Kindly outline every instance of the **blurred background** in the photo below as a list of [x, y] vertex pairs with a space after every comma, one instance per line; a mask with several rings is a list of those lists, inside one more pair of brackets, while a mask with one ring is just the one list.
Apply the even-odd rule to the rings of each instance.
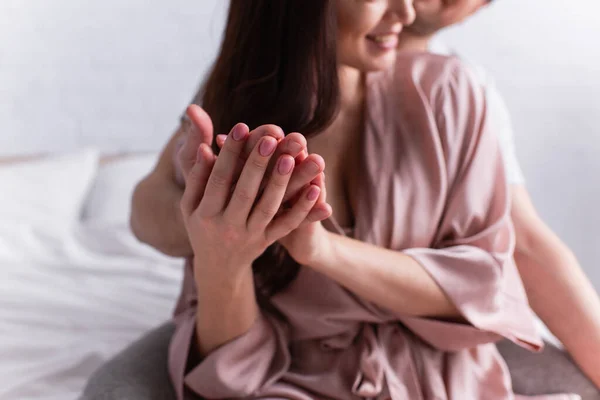
[[[165, 143], [215, 55], [224, 21], [226, 2], [221, 0], [173, 0], [165, 2], [143, 0], [82, 2], [78, 0], [1, 0], [0, 5], [0, 156], [66, 151], [92, 146], [107, 152], [156, 151]], [[442, 37], [445, 42], [485, 66], [495, 79], [509, 106], [515, 127], [517, 151], [536, 205], [549, 223], [577, 253], [596, 286], [600, 289], [600, 211], [600, 127], [597, 119], [600, 114], [600, 2], [593, 0], [499, 0], [463, 25], [445, 32]]]
[[[116, 351], [147, 330], [168, 318], [179, 289], [182, 262], [165, 258], [138, 243], [128, 230], [128, 205], [133, 185], [151, 168], [157, 153], [169, 138], [215, 56], [228, 2], [221, 0], [101, 0], [0, 0], [0, 161], [42, 154], [71, 154], [55, 161], [28, 166], [12, 166], [0, 169], [0, 301], [0, 354], [5, 361], [0, 367], [0, 399], [64, 399], [67, 392], [76, 395], [91, 372]], [[600, 127], [600, 22], [600, 2], [593, 0], [495, 0], [493, 5], [462, 25], [443, 33], [440, 38], [449, 46], [484, 66], [496, 81], [512, 114], [517, 151], [533, 199], [542, 216], [575, 252], [596, 287], [600, 291]], [[141, 153], [147, 155], [98, 168], [99, 155]], [[79, 220], [80, 213], [85, 223], [72, 229], [61, 229]], [[45, 192], [40, 194], [40, 179], [45, 182]]]

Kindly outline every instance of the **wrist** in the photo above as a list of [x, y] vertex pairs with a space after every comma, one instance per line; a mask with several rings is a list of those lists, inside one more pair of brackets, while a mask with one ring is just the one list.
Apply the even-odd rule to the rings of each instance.
[[335, 262], [336, 246], [338, 246], [338, 240], [339, 235], [333, 233], [323, 228], [323, 232], [322, 236], [319, 240], [319, 245], [306, 264], [314, 269], [327, 268], [328, 265], [333, 265]]
[[239, 282], [248, 278], [248, 276], [252, 277], [252, 264], [239, 264], [231, 267], [224, 262], [218, 262], [200, 258], [195, 256], [193, 265], [194, 275], [198, 284], [209, 287], [219, 287], [223, 288], [230, 287], [235, 287]]
[[223, 344], [249, 331], [255, 322], [257, 317], [260, 313], [256, 300], [252, 271], [250, 268], [244, 268], [245, 276], [226, 277], [222, 274], [206, 275], [196, 279], [197, 297], [196, 320], [197, 341], [200, 354], [206, 355]]

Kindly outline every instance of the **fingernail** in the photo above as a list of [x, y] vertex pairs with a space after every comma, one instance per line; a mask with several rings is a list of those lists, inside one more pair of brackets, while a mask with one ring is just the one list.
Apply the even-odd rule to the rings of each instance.
[[234, 140], [239, 141], [243, 140], [246, 134], [244, 127], [242, 124], [237, 124], [233, 129], [232, 135]]
[[277, 143], [275, 139], [267, 137], [265, 137], [260, 145], [259, 150], [260, 154], [264, 157], [269, 156], [273, 153], [276, 147]]
[[310, 171], [314, 173], [316, 173], [320, 170], [320, 166], [314, 162], [311, 162]]
[[318, 198], [320, 193], [320, 189], [317, 187], [313, 186], [309, 191], [307, 197], [309, 201], [314, 201]]
[[283, 175], [286, 175], [290, 173], [294, 165], [294, 160], [288, 156], [289, 157], [282, 157], [279, 162], [278, 168], [278, 172]]

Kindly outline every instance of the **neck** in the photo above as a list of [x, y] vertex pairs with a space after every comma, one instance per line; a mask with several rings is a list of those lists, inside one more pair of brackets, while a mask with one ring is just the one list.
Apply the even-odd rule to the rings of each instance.
[[428, 51], [430, 42], [434, 35], [416, 35], [406, 32], [404, 32], [400, 37], [399, 49], [406, 51]]
[[349, 112], [354, 112], [357, 108], [361, 107], [364, 99], [364, 91], [365, 75], [358, 70], [357, 69], [345, 66], [339, 66], [338, 72], [340, 87], [340, 114], [345, 114]]

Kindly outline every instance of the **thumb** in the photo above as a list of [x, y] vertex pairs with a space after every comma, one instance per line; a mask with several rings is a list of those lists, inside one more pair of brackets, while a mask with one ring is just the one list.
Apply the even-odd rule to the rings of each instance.
[[185, 141], [178, 154], [179, 162], [184, 178], [187, 178], [187, 176], [195, 164], [200, 145], [204, 143], [210, 146], [213, 140], [213, 125], [211, 120], [207, 113], [199, 106], [192, 104], [185, 111], [190, 123], [186, 126]]
[[197, 142], [198, 146], [202, 143], [206, 143], [210, 147], [213, 141], [213, 124], [209, 115], [199, 106], [195, 104], [192, 104], [187, 108], [186, 113], [192, 125], [194, 134], [194, 138]]

